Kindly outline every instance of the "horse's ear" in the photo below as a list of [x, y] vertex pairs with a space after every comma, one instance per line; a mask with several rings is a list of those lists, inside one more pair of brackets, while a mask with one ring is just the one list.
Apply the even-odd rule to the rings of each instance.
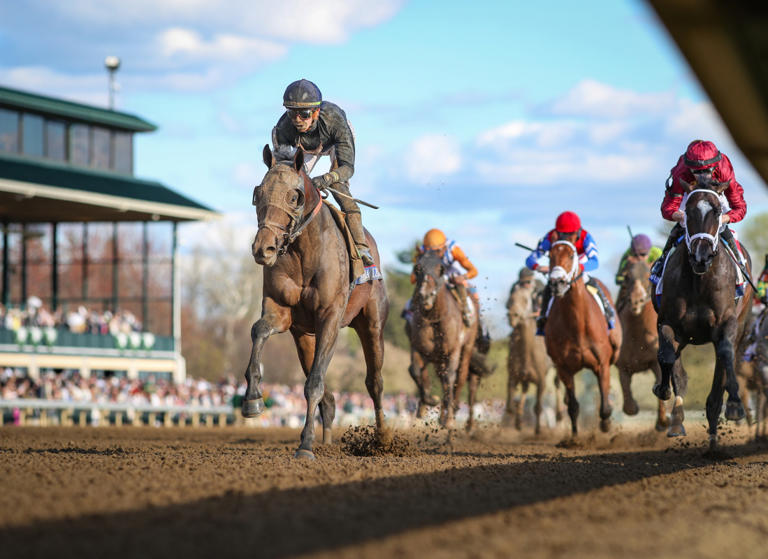
[[304, 151], [301, 149], [297, 149], [294, 159], [294, 167], [297, 172], [301, 173], [303, 167], [304, 161]]
[[690, 192], [696, 187], [696, 183], [690, 183], [681, 178], [678, 179], [679, 184], [685, 193], [689, 193]]
[[712, 181], [711, 186], [712, 190], [713, 190], [719, 194], [721, 194], [726, 190], [729, 185], [729, 181], [721, 182]]
[[268, 144], [265, 144], [263, 151], [263, 160], [266, 166], [270, 168], [274, 165], [275, 161], [272, 151]]

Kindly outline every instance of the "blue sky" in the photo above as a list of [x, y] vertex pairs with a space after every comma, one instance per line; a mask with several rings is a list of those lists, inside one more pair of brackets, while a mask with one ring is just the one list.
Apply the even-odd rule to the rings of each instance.
[[394, 263], [394, 253], [434, 226], [456, 239], [481, 271], [477, 282], [489, 312], [500, 325], [506, 291], [526, 256], [513, 241], [534, 244], [563, 209], [578, 211], [602, 253], [598, 276], [610, 283], [619, 256], [628, 243], [627, 226], [656, 235], [664, 179], [689, 140], [699, 137], [714, 140], [732, 159], [753, 216], [768, 209], [764, 186], [736, 147], [670, 39], [647, 4], [638, 1], [446, 2], [361, 1], [161, 0], [71, 0], [65, 3], [32, 0], [0, 4], [0, 84], [102, 105], [106, 103], [105, 55], [120, 55], [118, 109], [140, 115], [159, 125], [159, 132], [138, 136], [136, 147], [136, 174], [156, 179], [226, 214], [223, 224], [185, 226], [181, 237], [188, 245], [208, 234], [210, 228], [231, 227], [239, 231], [245, 252], [255, 231], [255, 214], [250, 206], [251, 188], [264, 174], [260, 152], [281, 112], [282, 92], [288, 83], [303, 76], [316, 82], [327, 99], [343, 106], [355, 130], [358, 151], [352, 193], [383, 207], [377, 211], [363, 209], [364, 222], [378, 239], [385, 265]]

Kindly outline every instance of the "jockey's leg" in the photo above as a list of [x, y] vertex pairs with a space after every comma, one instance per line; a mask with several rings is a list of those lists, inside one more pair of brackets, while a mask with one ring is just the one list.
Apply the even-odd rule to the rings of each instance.
[[330, 186], [346, 196], [342, 196], [332, 192], [334, 198], [345, 215], [345, 220], [356, 246], [357, 251], [365, 266], [367, 267], [375, 265], [363, 228], [360, 210], [356, 202], [350, 198], [345, 197], [351, 196], [348, 181], [334, 183]]
[[663, 267], [669, 252], [676, 243], [678, 238], [684, 233], [683, 227], [677, 222], [670, 232], [668, 238], [660, 256], [653, 265], [651, 269], [651, 278], [654, 283], [658, 283], [660, 280]]
[[537, 328], [536, 335], [544, 336], [544, 328], [545, 328], [550, 301], [552, 297], [552, 290], [548, 282], [544, 288], [541, 295], [542, 295], [540, 313], [536, 322]]
[[465, 325], [468, 326], [471, 324], [471, 315], [467, 300], [467, 290], [466, 286], [460, 283], [453, 283], [456, 289], [459, 296], [461, 302], [462, 318]]
[[[746, 269], [746, 262], [741, 252], [736, 245], [736, 241], [732, 232], [728, 226], [725, 226], [720, 233], [721, 238], [725, 241], [732, 252], [738, 260], [742, 269]], [[744, 292], [744, 286], [745, 280], [741, 276], [737, 279], [736, 292], [736, 296], [743, 296]]]
[[613, 329], [615, 325], [615, 313], [606, 295], [600, 285], [595, 278], [590, 276], [586, 284], [595, 288], [603, 306], [605, 316], [609, 329]]

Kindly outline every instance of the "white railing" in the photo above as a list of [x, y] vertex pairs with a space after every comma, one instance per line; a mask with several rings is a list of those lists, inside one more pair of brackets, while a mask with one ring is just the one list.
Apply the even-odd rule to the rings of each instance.
[[122, 425], [126, 423], [134, 425], [162, 425], [167, 426], [178, 425], [183, 426], [189, 424], [196, 427], [202, 424], [209, 426], [216, 424], [223, 427], [230, 423], [235, 423], [241, 414], [231, 406], [176, 406], [124, 403], [102, 403], [39, 399], [0, 399], [0, 426], [9, 414], [14, 425], [60, 425], [64, 426], [89, 424], [96, 425]]

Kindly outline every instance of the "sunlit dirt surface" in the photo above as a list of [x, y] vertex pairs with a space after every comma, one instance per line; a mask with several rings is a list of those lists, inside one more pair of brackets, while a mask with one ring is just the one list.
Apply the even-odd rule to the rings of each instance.
[[[724, 453], [707, 456], [704, 425], [688, 422], [689, 438], [671, 440], [651, 430], [615, 428], [610, 434], [589, 432], [573, 443], [563, 445], [565, 430], [539, 437], [493, 427], [480, 428], [472, 437], [458, 431], [451, 436], [429, 427], [389, 433], [384, 446], [354, 439], [371, 435], [367, 430], [336, 434], [333, 445], [317, 447], [315, 462], [293, 459], [299, 432], [286, 429], [0, 428], [0, 557], [31, 557], [171, 557], [183, 559], [202, 557], [431, 557], [616, 558], [620, 557], [747, 558], [768, 556], [768, 444], [750, 442], [746, 426], [723, 426]], [[347, 451], [371, 448], [373, 456], [353, 456]]]

